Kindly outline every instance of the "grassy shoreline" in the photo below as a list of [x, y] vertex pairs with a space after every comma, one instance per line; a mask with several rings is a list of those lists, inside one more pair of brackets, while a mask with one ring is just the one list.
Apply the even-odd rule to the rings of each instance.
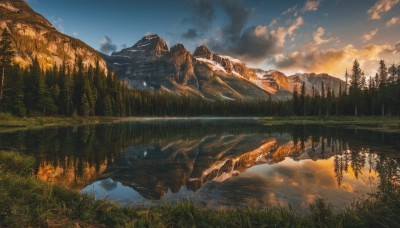
[[338, 117], [334, 116], [330, 117], [73, 117], [69, 118], [65, 117], [15, 117], [9, 114], [0, 113], [0, 133], [14, 131], [32, 129], [37, 129], [49, 127], [94, 124], [104, 124], [121, 122], [138, 121], [165, 120], [175, 120], [218, 119], [223, 119], [227, 118], [234, 119], [253, 118], [266, 125], [300, 124], [329, 125], [342, 125], [354, 128], [388, 132], [400, 132], [400, 118], [396, 117], [356, 117], [346, 116]]
[[41, 181], [33, 175], [32, 170], [36, 161], [33, 157], [24, 155], [14, 152], [0, 151], [0, 212], [0, 227], [25, 227], [29, 226], [38, 227], [264, 227], [268, 226], [279, 227], [384, 227], [396, 227], [400, 225], [400, 193], [399, 186], [390, 189], [389, 193], [382, 195], [377, 195], [368, 200], [356, 203], [351, 207], [335, 213], [324, 201], [318, 200], [310, 206], [310, 214], [297, 214], [294, 210], [276, 207], [223, 209], [218, 210], [196, 206], [189, 202], [154, 207], [146, 209], [138, 209], [131, 207], [123, 207], [105, 200], [95, 200], [93, 196], [77, 193], [59, 186], [52, 185]]
[[384, 132], [400, 133], [400, 118], [396, 117], [365, 117], [343, 116], [333, 116], [329, 117], [270, 117], [260, 118], [259, 121], [264, 124], [269, 125], [281, 125], [285, 124], [300, 125], [315, 125], [338, 126], [342, 126], [348, 128], [353, 128]]

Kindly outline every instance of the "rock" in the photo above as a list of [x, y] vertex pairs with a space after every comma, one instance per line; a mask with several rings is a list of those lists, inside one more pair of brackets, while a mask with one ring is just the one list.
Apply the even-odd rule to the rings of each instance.
[[197, 47], [193, 55], [195, 57], [202, 58], [210, 60], [214, 59], [213, 58], [213, 56], [211, 52], [206, 46], [202, 45], [198, 47]]
[[0, 0], [0, 25], [1, 29], [7, 28], [13, 38], [13, 44], [17, 54], [14, 59], [14, 62], [19, 64], [23, 67], [28, 67], [32, 62], [32, 58], [37, 58], [43, 68], [53, 68], [54, 65], [60, 66], [64, 61], [70, 66], [75, 66], [76, 56], [80, 55], [84, 61], [84, 64], [95, 66], [97, 61], [99, 61], [99, 65], [102, 70], [107, 71], [106, 63], [100, 54], [95, 50], [80, 40], [70, 37], [57, 31], [51, 23], [41, 15], [37, 13], [23, 0]]

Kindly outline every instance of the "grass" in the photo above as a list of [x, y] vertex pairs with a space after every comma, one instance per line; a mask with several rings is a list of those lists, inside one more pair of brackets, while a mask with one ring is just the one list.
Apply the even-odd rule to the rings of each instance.
[[0, 132], [6, 132], [22, 130], [48, 127], [59, 126], [77, 125], [86, 124], [111, 123], [119, 121], [119, 118], [115, 117], [73, 117], [69, 118], [63, 117], [16, 117], [6, 113], [0, 113]]
[[305, 117], [270, 117], [260, 118], [259, 121], [264, 124], [272, 125], [293, 124], [310, 124], [333, 125], [340, 125], [345, 126], [349, 128], [354, 128], [372, 130], [376, 131], [393, 132], [400, 132], [400, 117], [381, 117], [377, 116], [369, 117], [340, 116], [322, 117]]
[[241, 208], [221, 209], [217, 210], [194, 205], [190, 202], [186, 202], [143, 209], [137, 209], [130, 207], [124, 207], [111, 203], [106, 200], [95, 200], [93, 196], [77, 193], [59, 186], [52, 185], [42, 182], [31, 173], [35, 163], [35, 158], [14, 152], [0, 151], [0, 227], [400, 227], [400, 190], [398, 185], [385, 185], [386, 190], [365, 201], [355, 203], [353, 206], [334, 214], [330, 205], [323, 200], [318, 200], [310, 206], [310, 212], [298, 215], [294, 210], [283, 208], [269, 207], [261, 208]]

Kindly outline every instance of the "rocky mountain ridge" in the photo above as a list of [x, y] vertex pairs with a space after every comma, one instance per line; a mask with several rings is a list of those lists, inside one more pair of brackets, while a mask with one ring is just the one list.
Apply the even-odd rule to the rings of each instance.
[[177, 94], [199, 96], [212, 100], [264, 100], [272, 98], [274, 100], [285, 100], [290, 98], [294, 89], [300, 90], [302, 83], [305, 82], [307, 93], [311, 95], [313, 88], [316, 92], [321, 93], [321, 83], [324, 82], [326, 89], [331, 88], [337, 94], [342, 81], [326, 74], [298, 74], [287, 77], [284, 73], [274, 70], [267, 71], [248, 67], [244, 62], [229, 56], [213, 53], [205, 46], [198, 46], [192, 55], [181, 43], [169, 48], [166, 42], [159, 36], [155, 34], [146, 35], [133, 46], [111, 54], [111, 56], [103, 55], [81, 41], [61, 33], [45, 18], [36, 12], [24, 0], [0, 0], [0, 28], [9, 30], [13, 39], [13, 46], [17, 52], [14, 61], [24, 67], [29, 66], [34, 58], [38, 59], [41, 66], [46, 69], [52, 68], [54, 65], [59, 66], [65, 62], [70, 68], [74, 66], [78, 56], [82, 57], [86, 66], [90, 65], [95, 66], [97, 60], [101, 68], [106, 71], [109, 65], [113, 68], [121, 78], [130, 84], [133, 88], [159, 90]]
[[7, 29], [10, 33], [13, 39], [13, 47], [16, 51], [14, 62], [19, 64], [23, 67], [29, 66], [34, 58], [38, 59], [41, 66], [46, 69], [52, 68], [55, 65], [60, 66], [64, 62], [71, 67], [73, 67], [78, 56], [81, 56], [85, 65], [90, 65], [95, 66], [97, 60], [99, 65], [103, 70], [107, 70], [106, 63], [100, 54], [94, 49], [78, 39], [68, 36], [60, 32], [44, 17], [33, 10], [28, 3], [22, 0], [0, 0], [0, 30]]
[[131, 47], [114, 53], [110, 56], [105, 57], [109, 63], [123, 79], [127, 81], [132, 87], [140, 89], [158, 89], [178, 94], [202, 96], [207, 99], [242, 100], [269, 99], [270, 93], [260, 88], [249, 80], [250, 74], [247, 67], [243, 63], [235, 61], [224, 56], [214, 55], [204, 47], [200, 47], [195, 51], [196, 55], [192, 55], [182, 44], [178, 44], [169, 49], [165, 41], [157, 35], [153, 34], [144, 37]]
[[295, 88], [299, 91], [304, 81], [307, 94], [312, 94], [313, 88], [315, 93], [321, 93], [321, 85], [324, 81], [326, 91], [330, 88], [338, 95], [341, 80], [326, 74], [299, 74], [288, 76], [281, 72], [274, 70], [267, 71], [248, 67], [244, 62], [229, 56], [213, 53], [204, 45], [198, 46], [192, 55], [182, 44], [177, 44], [170, 49], [164, 40], [156, 34], [151, 34], [144, 37], [131, 47], [114, 53], [110, 56], [105, 56], [106, 59], [122, 78], [127, 81], [132, 87], [140, 89], [159, 89], [180, 94], [199, 95], [208, 99], [237, 100], [261, 100], [266, 99], [283, 100], [290, 99]]

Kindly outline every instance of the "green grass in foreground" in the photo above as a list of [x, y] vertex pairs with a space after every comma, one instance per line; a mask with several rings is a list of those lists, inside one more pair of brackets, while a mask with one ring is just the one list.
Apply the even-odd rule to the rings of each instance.
[[104, 200], [95, 200], [92, 196], [79, 194], [59, 186], [50, 185], [37, 179], [32, 173], [35, 161], [33, 157], [23, 155], [13, 152], [0, 151], [0, 227], [25, 227], [29, 226], [38, 227], [145, 227], [277, 227], [382, 227], [400, 227], [400, 195], [399, 186], [395, 187], [391, 186], [389, 194], [378, 194], [369, 200], [357, 203], [352, 206], [338, 213], [334, 213], [329, 205], [320, 199], [310, 206], [310, 213], [298, 215], [292, 210], [288, 209], [267, 207], [262, 209], [248, 208], [216, 210], [196, 206], [189, 202], [185, 202], [140, 210], [130, 207], [122, 207]]

